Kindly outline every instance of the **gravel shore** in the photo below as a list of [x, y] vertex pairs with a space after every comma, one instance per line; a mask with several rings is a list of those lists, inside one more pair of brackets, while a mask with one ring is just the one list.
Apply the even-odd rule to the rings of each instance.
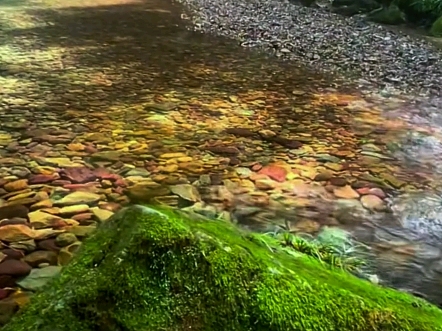
[[284, 59], [300, 61], [325, 71], [350, 74], [363, 83], [374, 84], [380, 88], [388, 88], [427, 95], [440, 96], [442, 89], [442, 52], [425, 40], [394, 31], [378, 24], [367, 22], [362, 17], [353, 17], [349, 18], [328, 12], [326, 9], [308, 8], [281, 0], [247, 0], [243, 1], [233, 0], [178, 0], [189, 9], [194, 30], [220, 35], [238, 40], [245, 47], [254, 47], [267, 50]]

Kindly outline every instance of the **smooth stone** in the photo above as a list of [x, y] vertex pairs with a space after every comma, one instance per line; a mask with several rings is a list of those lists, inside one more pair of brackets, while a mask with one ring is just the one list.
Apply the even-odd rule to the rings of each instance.
[[86, 237], [87, 236], [91, 234], [97, 228], [94, 226], [85, 226], [80, 225], [76, 226], [73, 226], [68, 229], [67, 230], [68, 233], [71, 233], [75, 235], [80, 238]]
[[0, 239], [1, 241], [10, 242], [17, 242], [32, 239], [35, 237], [35, 231], [28, 227], [28, 226], [21, 224], [12, 224], [10, 225], [6, 225], [0, 228]]
[[78, 241], [75, 241], [77, 242], [71, 244], [71, 245], [64, 247], [60, 250], [58, 257], [58, 264], [62, 266], [66, 265], [70, 262], [74, 255], [78, 250], [81, 247], [82, 243]]
[[121, 153], [116, 151], [101, 151], [99, 152], [93, 153], [91, 156], [91, 160], [92, 162], [101, 161], [119, 161], [120, 157], [121, 157]]
[[49, 266], [44, 268], [34, 269], [31, 270], [30, 274], [23, 279], [19, 281], [17, 281], [17, 285], [26, 290], [32, 291], [34, 292], [44, 287], [50, 280], [58, 275], [63, 267], [57, 266]]
[[318, 181], [319, 182], [323, 181], [327, 181], [331, 179], [333, 176], [333, 172], [331, 171], [325, 170], [320, 172], [314, 177], [314, 181]]
[[174, 159], [182, 157], [184, 157], [188, 156], [184, 153], [176, 152], [178, 153], [167, 153], [161, 154], [159, 158], [162, 159]]
[[85, 213], [89, 211], [90, 207], [86, 204], [77, 204], [79, 205], [66, 206], [59, 209], [59, 214], [63, 216], [70, 215]]
[[279, 182], [284, 182], [288, 173], [288, 171], [283, 167], [276, 165], [269, 165], [264, 167], [257, 173], [262, 174], [269, 176], [272, 179]]
[[92, 204], [98, 202], [103, 197], [100, 195], [95, 193], [83, 191], [75, 191], [54, 202], [57, 205], [65, 206], [69, 205], [88, 204]]
[[0, 275], [7, 275], [17, 277], [28, 275], [32, 269], [31, 266], [24, 262], [19, 260], [9, 259], [7, 259], [0, 263]]
[[64, 169], [60, 172], [60, 174], [64, 179], [68, 179], [71, 182], [77, 184], [81, 184], [94, 181], [98, 178], [97, 177], [93, 170], [86, 167], [72, 167]]
[[28, 180], [26, 179], [21, 179], [19, 180], [13, 181], [8, 183], [3, 186], [6, 191], [11, 192], [20, 191], [26, 189], [28, 186]]
[[[8, 259], [14, 259], [19, 260], [24, 257], [23, 251], [14, 249], [8, 248], [0, 251], [0, 254], [2, 254]], [[2, 261], [5, 259], [1, 259]]]
[[196, 187], [190, 184], [179, 184], [177, 185], [170, 186], [170, 188], [171, 192], [179, 196], [185, 200], [193, 202], [196, 202], [201, 201], [201, 197], [199, 192]]
[[13, 218], [15, 217], [24, 218], [28, 219], [28, 215], [27, 217], [29, 211], [27, 207], [22, 205], [17, 204], [17, 205], [6, 206], [0, 207], [0, 220]]
[[255, 181], [255, 187], [260, 190], [271, 190], [275, 188], [276, 186], [276, 182], [270, 179], [268, 179], [262, 178], [264, 179], [259, 179]]
[[383, 200], [378, 197], [379, 196], [368, 194], [370, 195], [363, 195], [360, 200], [363, 207], [369, 210], [376, 211], [382, 211], [386, 209], [386, 206]]
[[104, 209], [102, 209], [98, 207], [95, 207], [91, 208], [91, 210], [96, 219], [101, 222], [107, 221], [108, 219], [114, 215], [114, 212]]
[[47, 239], [45, 240], [40, 241], [37, 243], [37, 247], [42, 250], [52, 251], [55, 252], [59, 252], [60, 248], [56, 243], [56, 239]]
[[334, 195], [339, 198], [346, 199], [355, 199], [359, 198], [359, 194], [350, 186], [348, 185], [344, 185], [346, 186], [335, 188], [333, 191]]
[[66, 232], [63, 230], [45, 229], [36, 229], [35, 231], [34, 229], [35, 236], [34, 240], [43, 240], [56, 236], [61, 233]]
[[29, 213], [29, 217], [31, 225], [36, 229], [50, 228], [55, 226], [53, 225], [55, 225], [59, 224], [62, 219], [58, 216], [47, 213], [40, 210], [38, 210]]
[[49, 166], [65, 168], [66, 167], [78, 167], [83, 165], [74, 162], [69, 159], [70, 158], [58, 157], [40, 157], [42, 158], [37, 158], [36, 161], [40, 164], [44, 166]]
[[57, 253], [53, 252], [54, 251], [37, 250], [25, 256], [24, 261], [27, 263], [32, 267], [36, 267], [43, 263], [46, 263], [50, 265], [56, 265], [57, 263]]
[[160, 184], [152, 182], [147, 183], [140, 183], [130, 187], [128, 187], [126, 192], [129, 198], [134, 201], [141, 202], [146, 202], [150, 201], [153, 197], [169, 195], [171, 192], [169, 188]]
[[75, 234], [67, 232], [68, 233], [63, 233], [58, 235], [55, 239], [55, 244], [60, 247], [63, 247], [68, 246], [72, 244], [78, 240]]
[[136, 176], [144, 177], [148, 177], [150, 176], [150, 172], [147, 170], [143, 168], [136, 168], [128, 171], [125, 175], [125, 177]]
[[23, 250], [21, 251], [31, 252], [35, 250], [37, 246], [36, 247], [36, 243], [34, 239], [30, 239], [30, 240], [16, 242], [10, 243], [9, 247], [18, 250]]

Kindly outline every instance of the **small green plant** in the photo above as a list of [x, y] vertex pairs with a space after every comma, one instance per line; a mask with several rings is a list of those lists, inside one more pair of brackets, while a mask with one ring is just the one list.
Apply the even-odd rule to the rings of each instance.
[[442, 37], [442, 14], [433, 24], [430, 30], [430, 32], [433, 36], [438, 37]]
[[296, 235], [284, 230], [274, 232], [270, 232], [262, 234], [249, 234], [249, 239], [267, 248], [270, 252], [282, 251], [295, 256], [301, 254], [307, 255], [319, 261], [332, 267], [338, 268], [353, 273], [359, 273], [366, 264], [363, 259], [361, 259], [357, 253], [361, 251], [365, 248], [362, 244], [358, 244], [351, 242], [344, 231], [340, 231], [340, 229], [331, 228], [322, 232], [316, 239], [309, 235]]
[[429, 14], [434, 17], [442, 16], [442, 0], [405, 0], [394, 0], [393, 3], [397, 5], [401, 8], [411, 8], [417, 12], [425, 14]]
[[414, 8], [420, 12], [430, 12], [435, 14], [435, 16], [438, 16], [442, 14], [442, 0], [417, 0], [411, 3]]

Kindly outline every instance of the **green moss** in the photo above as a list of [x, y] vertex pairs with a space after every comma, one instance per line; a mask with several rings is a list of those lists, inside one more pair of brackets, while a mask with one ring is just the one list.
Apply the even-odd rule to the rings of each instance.
[[432, 26], [430, 31], [431, 35], [432, 35], [436, 37], [442, 37], [442, 16], [434, 22]]
[[145, 207], [134, 206], [121, 213], [96, 231], [87, 241], [71, 264], [67, 266], [59, 276], [5, 327], [3, 331], [90, 331], [95, 330], [118, 331], [181, 330], [241, 330], [357, 331], [405, 331], [409, 330], [430, 331], [442, 330], [442, 312], [424, 301], [396, 291], [376, 286], [337, 269], [332, 269], [305, 255], [293, 256], [283, 251], [273, 251], [247, 238], [250, 237], [230, 224], [222, 221], [194, 220], [167, 210], [156, 211]]
[[371, 21], [383, 24], [392, 25], [396, 25], [401, 24], [405, 22], [405, 16], [399, 8], [399, 7], [395, 5], [391, 5], [388, 7], [384, 7], [381, 9], [374, 12], [373, 12], [368, 16]]

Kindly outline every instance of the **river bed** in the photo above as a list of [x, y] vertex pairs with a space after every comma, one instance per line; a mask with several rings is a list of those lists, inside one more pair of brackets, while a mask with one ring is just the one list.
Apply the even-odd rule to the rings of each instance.
[[[288, 224], [291, 231], [315, 234], [325, 227], [340, 227], [373, 248], [377, 261], [376, 271], [381, 279], [396, 287], [420, 293], [437, 303], [441, 295], [440, 254], [438, 201], [442, 183], [439, 166], [441, 135], [437, 118], [438, 100], [417, 101], [406, 95], [376, 93], [349, 78], [330, 75], [301, 62], [289, 62], [241, 47], [235, 41], [187, 30], [182, 7], [159, 1], [73, 1], [36, 1], [2, 4], [0, 39], [0, 219], [7, 219], [0, 234], [3, 254], [15, 255], [14, 274], [0, 263], [1, 299], [18, 304], [38, 287], [30, 276], [47, 266], [64, 266], [89, 232], [123, 206], [135, 202], [159, 203], [192, 210], [210, 217], [229, 218], [257, 231]], [[423, 281], [417, 282], [412, 270], [421, 270]], [[412, 205], [407, 199], [414, 200], [411, 213], [403, 208]], [[67, 232], [71, 241], [62, 241]]]

